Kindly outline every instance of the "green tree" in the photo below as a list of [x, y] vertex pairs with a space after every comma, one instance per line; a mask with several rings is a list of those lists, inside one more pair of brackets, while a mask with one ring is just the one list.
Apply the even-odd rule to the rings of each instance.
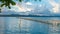
[[[0, 1], [2, 4], [0, 6], [1, 7], [5, 6], [4, 5], [10, 9], [11, 8], [10, 5], [16, 5], [16, 3], [12, 0], [0, 0]], [[22, 0], [18, 0], [21, 2], [22, 2]]]
[[[4, 6], [9, 8], [10, 9], [11, 8], [10, 5], [16, 5], [16, 3], [12, 0], [0, 0], [0, 2], [3, 4], [0, 4], [0, 10], [1, 12], [1, 7], [3, 7]], [[24, 0], [17, 0], [21, 2]], [[36, 0], [34, 0], [36, 1], [38, 0]], [[39, 0], [40, 1], [42, 0]]]
[[[0, 11], [1, 13], [1, 8], [4, 6], [9, 8], [10, 9], [11, 8], [10, 5], [16, 5], [16, 3], [12, 0], [0, 0], [0, 2], [3, 4], [0, 4]], [[18, 0], [21, 2], [22, 2], [22, 0]]]

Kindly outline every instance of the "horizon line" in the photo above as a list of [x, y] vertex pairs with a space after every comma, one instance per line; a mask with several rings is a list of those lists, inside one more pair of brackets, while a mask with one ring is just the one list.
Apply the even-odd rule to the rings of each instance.
[[33, 15], [0, 15], [0, 17], [60, 17], [60, 16], [45, 16]]

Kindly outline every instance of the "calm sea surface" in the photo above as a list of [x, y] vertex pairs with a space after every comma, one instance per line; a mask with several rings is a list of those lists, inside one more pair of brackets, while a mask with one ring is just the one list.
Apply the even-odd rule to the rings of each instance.
[[[42, 23], [45, 21], [54, 20], [60, 20], [60, 17], [4, 17], [4, 22], [5, 24], [4, 25], [5, 29], [4, 27], [5, 31], [4, 29], [4, 34], [60, 34], [60, 24], [59, 26], [55, 25], [53, 25], [46, 23], [48, 24], [44, 23]], [[38, 21], [44, 21], [43, 22], [40, 22]], [[23, 19], [22, 20], [22, 18], [23, 18]]]

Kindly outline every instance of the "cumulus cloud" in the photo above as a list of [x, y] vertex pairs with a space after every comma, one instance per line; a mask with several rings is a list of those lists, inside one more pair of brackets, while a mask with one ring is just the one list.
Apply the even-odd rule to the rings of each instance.
[[[10, 6], [13, 8], [9, 9], [6, 10], [10, 10], [18, 12], [22, 12], [31, 11], [33, 9], [25, 4], [17, 4], [14, 6]], [[6, 8], [5, 7], [5, 9], [6, 9]]]
[[18, 6], [19, 11], [26, 12], [27, 11], [31, 11], [33, 9], [29, 8], [25, 7], [27, 6]]
[[59, 13], [59, 4], [57, 3], [53, 0], [48, 0], [49, 2], [53, 7], [51, 10], [55, 13]]
[[27, 5], [32, 5], [32, 3], [30, 2], [26, 2]]

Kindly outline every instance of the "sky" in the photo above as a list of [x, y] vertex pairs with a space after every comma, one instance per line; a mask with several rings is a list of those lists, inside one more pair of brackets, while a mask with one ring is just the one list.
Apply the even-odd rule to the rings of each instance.
[[[29, 0], [26, 0], [23, 2], [21, 3], [16, 0], [14, 0], [16, 2], [16, 5], [15, 6], [11, 6], [11, 9], [8, 9], [8, 8], [4, 7], [3, 8], [2, 11], [8, 11], [8, 10], [15, 11], [15, 12], [27, 12], [27, 11], [35, 10], [35, 7], [44, 7], [48, 9], [51, 11], [51, 13], [60, 13], [60, 6], [59, 6], [59, 2], [60, 0], [43, 0], [40, 2], [40, 1], [33, 1], [33, 0], [30, 0], [30, 1]], [[9, 18], [4, 19], [7, 20], [8, 19], [8, 21], [7, 22], [10, 21], [9, 24], [10, 24], [11, 21], [10, 21], [12, 18], [9, 19]], [[15, 21], [12, 22], [16, 24], [16, 21], [15, 18], [12, 19], [15, 20]], [[22, 23], [22, 26], [23, 26], [23, 23]], [[30, 23], [27, 24], [29, 25]], [[14, 26], [12, 26], [14, 28]], [[43, 10], [43, 9], [42, 9]], [[27, 22], [26, 22], [27, 23]], [[8, 24], [8, 23], [7, 24]], [[13, 25], [13, 24], [12, 24]], [[10, 26], [10, 25], [9, 25]], [[13, 30], [14, 30], [14, 29]]]
[[60, 8], [59, 4], [60, 6], [59, 2], [60, 4], [60, 0], [40, 0], [42, 1], [36, 0], [38, 1], [30, 0], [25, 0], [22, 2], [18, 2], [17, 0], [13, 0], [17, 3], [16, 4], [15, 6], [11, 6], [11, 9], [6, 8], [6, 6], [3, 10], [9, 9], [8, 10], [13, 10], [19, 12], [25, 12], [33, 10], [35, 10], [36, 5], [38, 7], [44, 7], [48, 9], [50, 9], [48, 10], [52, 13], [60, 13]]

